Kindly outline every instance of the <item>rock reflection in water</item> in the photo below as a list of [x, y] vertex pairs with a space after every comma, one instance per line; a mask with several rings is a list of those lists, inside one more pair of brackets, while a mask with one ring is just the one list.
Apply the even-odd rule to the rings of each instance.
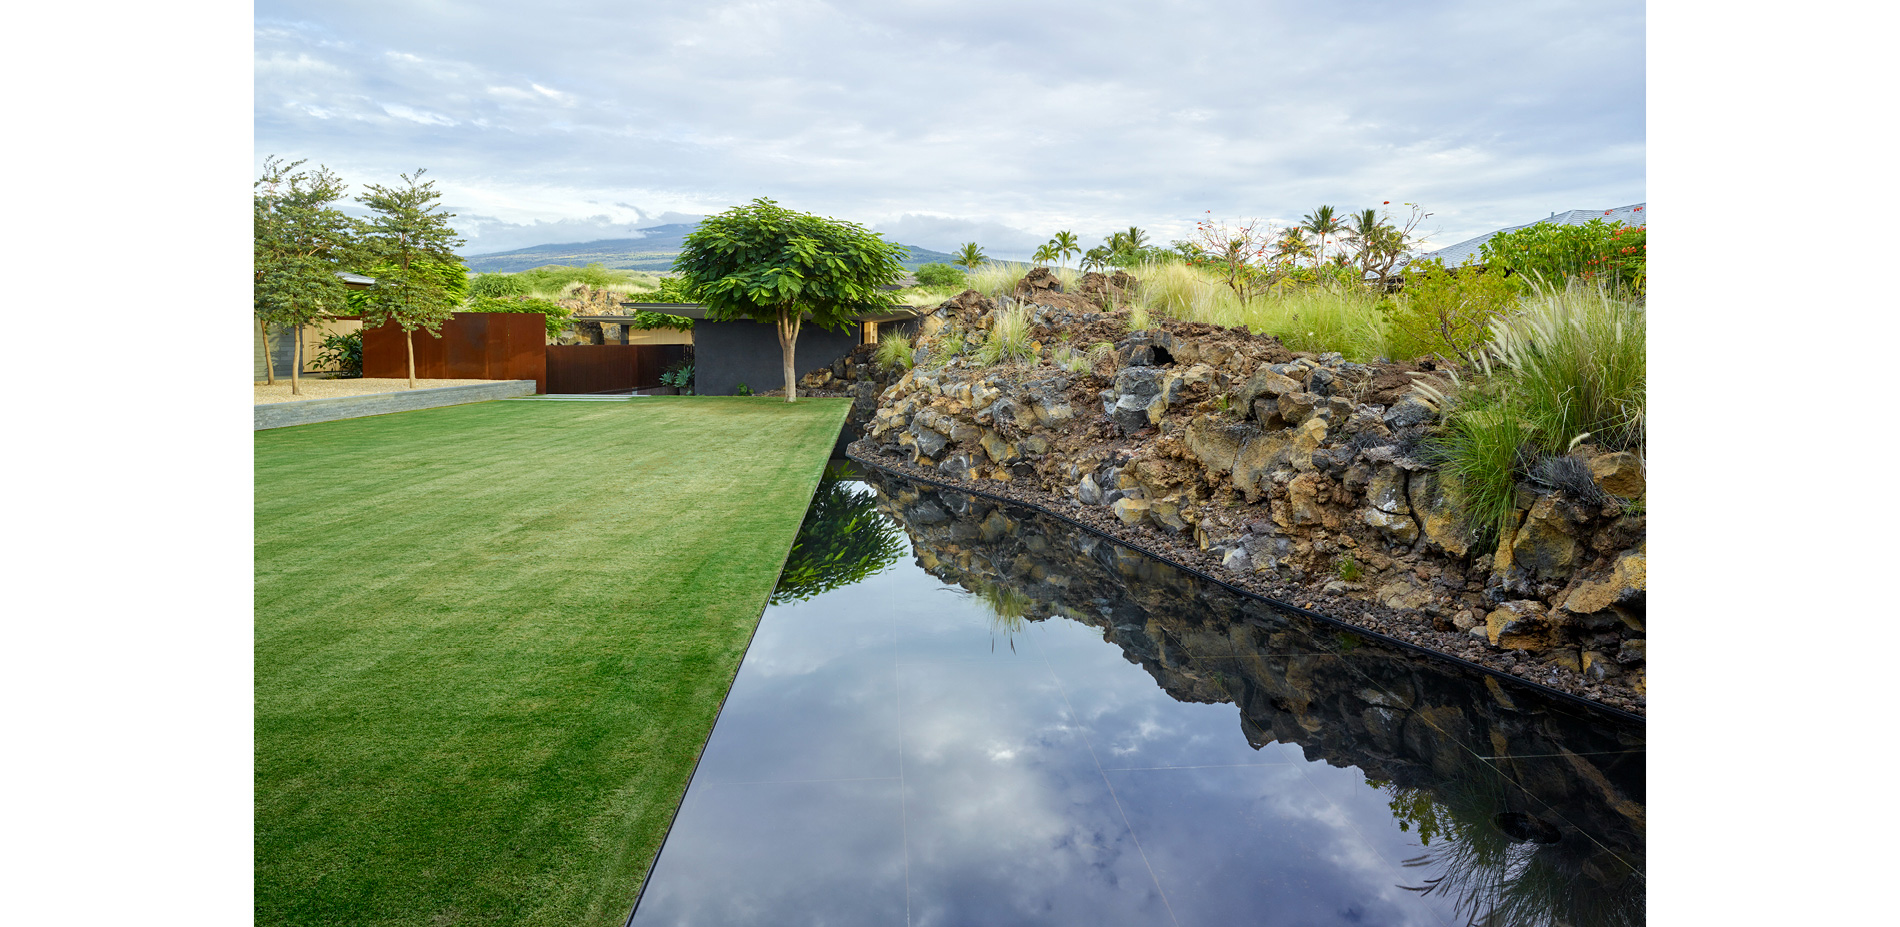
[[938, 489], [875, 471], [868, 476], [881, 508], [907, 531], [919, 565], [934, 576], [995, 604], [991, 610], [1036, 622], [1060, 615], [1096, 628], [1177, 701], [1235, 704], [1242, 736], [1256, 751], [1271, 743], [1298, 744], [1307, 760], [1358, 769], [1386, 798], [1399, 827], [1417, 835], [1425, 851], [1405, 862], [1412, 891], [1449, 900], [1472, 925], [1640, 925], [1644, 918], [1644, 732], [1639, 724], [1273, 608], [1051, 518], [960, 492]]

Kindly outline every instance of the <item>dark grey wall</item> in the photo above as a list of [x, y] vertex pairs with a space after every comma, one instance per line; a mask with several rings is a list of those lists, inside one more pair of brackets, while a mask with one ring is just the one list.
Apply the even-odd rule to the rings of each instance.
[[[784, 386], [781, 353], [775, 325], [744, 320], [726, 321], [699, 320], [694, 324], [695, 390], [700, 395], [734, 395], [740, 382], [749, 386], [756, 394]], [[799, 376], [837, 360], [859, 344], [862, 336], [857, 323], [842, 332], [828, 331], [807, 323], [801, 327], [795, 350], [795, 371]]]

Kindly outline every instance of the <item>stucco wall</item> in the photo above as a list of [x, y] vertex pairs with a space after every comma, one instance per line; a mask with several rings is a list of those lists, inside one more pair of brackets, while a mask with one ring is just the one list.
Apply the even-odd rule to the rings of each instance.
[[[775, 326], [751, 321], [720, 321], [702, 320], [695, 324], [695, 391], [702, 395], [734, 395], [739, 384], [746, 384], [756, 393], [784, 386], [781, 352]], [[829, 364], [846, 354], [861, 342], [861, 325], [855, 324], [843, 331], [828, 331], [806, 323], [801, 329], [795, 349], [795, 372], [801, 374]]]

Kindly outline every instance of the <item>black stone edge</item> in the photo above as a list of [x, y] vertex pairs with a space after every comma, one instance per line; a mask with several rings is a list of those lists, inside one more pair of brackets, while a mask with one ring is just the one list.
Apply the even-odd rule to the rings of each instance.
[[[718, 709], [715, 713], [714, 722], [708, 729], [706, 737], [699, 746], [692, 769], [669, 822], [659, 847], [642, 876], [639, 888], [623, 923], [623, 927], [630, 927], [646, 889], [650, 884], [651, 878], [677, 820], [710, 740], [711, 734], [716, 729], [739, 672], [761, 625], [764, 610], [770, 606], [771, 593], [767, 593], [767, 601], [761, 605], [759, 614], [755, 619], [753, 628], [741, 653], [741, 657], [721, 697]], [[812, 501], [824, 482], [824, 475], [833, 459], [828, 454], [808, 495], [806, 508], [801, 511], [801, 528], [804, 514], [809, 512]], [[784, 564], [788, 562], [791, 549], [796, 543], [798, 533], [795, 529], [792, 544], [788, 546], [779, 571], [774, 574], [775, 588], [778, 577], [782, 575]], [[849, 415], [848, 408], [840, 421], [840, 431]]]
[[1458, 665], [1556, 698], [1563, 701], [1646, 725], [1646, 716], [1594, 701], [1443, 652], [1397, 638], [1243, 588], [1189, 566], [1180, 563], [1131, 541], [1111, 535], [1099, 529], [1033, 503], [913, 474], [858, 455], [847, 449], [847, 457], [863, 465], [872, 466], [907, 480], [929, 484], [1033, 510], [1145, 555], [1239, 595], [1264, 602], [1278, 609], [1342, 628], [1399, 648]]

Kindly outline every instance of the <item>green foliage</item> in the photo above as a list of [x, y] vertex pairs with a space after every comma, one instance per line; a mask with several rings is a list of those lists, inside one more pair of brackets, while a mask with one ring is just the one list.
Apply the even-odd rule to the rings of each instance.
[[327, 332], [321, 341], [319, 351], [315, 359], [319, 369], [336, 369], [340, 378], [357, 378], [362, 376], [362, 333], [360, 329], [349, 333]]
[[1225, 326], [1246, 326], [1252, 331], [1277, 337], [1291, 350], [1323, 352], [1338, 351], [1354, 362], [1365, 362], [1388, 356], [1388, 323], [1380, 308], [1384, 295], [1370, 288], [1350, 283], [1300, 285], [1289, 281], [1262, 290], [1246, 299], [1230, 285], [1227, 267], [1178, 263], [1142, 266], [1135, 272], [1141, 283], [1133, 302], [1151, 315]]
[[694, 383], [695, 365], [688, 363], [682, 363], [669, 368], [660, 375], [662, 385], [677, 389], [681, 395], [691, 395]]
[[770, 600], [771, 604], [798, 602], [863, 580], [893, 565], [907, 548], [900, 530], [876, 511], [876, 495], [866, 492], [854, 492], [848, 482], [850, 474], [840, 469], [828, 469], [811, 503]]
[[504, 297], [478, 297], [471, 299], [468, 311], [477, 312], [521, 313], [539, 313], [545, 316], [547, 337], [551, 339], [559, 335], [574, 312], [550, 300], [527, 296]]
[[832, 330], [847, 327], [858, 313], [889, 311], [894, 305], [881, 288], [902, 276], [900, 248], [858, 225], [783, 209], [770, 199], [762, 198], [707, 219], [688, 237], [677, 265], [680, 276], [708, 309], [710, 317], [720, 319], [746, 318], [779, 322], [797, 312], [810, 313], [813, 323]]
[[754, 392], [750, 386], [742, 382], [736, 385], [734, 394], [738, 396], [753, 396]]
[[1324, 261], [1326, 246], [1348, 229], [1347, 220], [1330, 205], [1322, 205], [1312, 213], [1303, 217], [1299, 228], [1314, 235], [1317, 245], [1317, 259]]
[[988, 260], [987, 256], [975, 242], [969, 242], [964, 244], [954, 256], [954, 263], [963, 267], [967, 270], [973, 270], [979, 265], [984, 263]]
[[[421, 181], [423, 171], [400, 175], [404, 185], [392, 188], [370, 183], [367, 194], [356, 199], [373, 211], [364, 242], [376, 259], [377, 285], [362, 294], [365, 298], [357, 306], [366, 326], [374, 327], [393, 321], [408, 333], [421, 328], [434, 334], [459, 304], [465, 288], [466, 270], [453, 250], [466, 244], [448, 223], [454, 216], [439, 210], [440, 193], [434, 189], [434, 181]], [[465, 282], [460, 290], [451, 284], [457, 278]]]
[[1646, 226], [1626, 227], [1621, 223], [1592, 219], [1581, 225], [1562, 225], [1544, 222], [1494, 236], [1480, 247], [1481, 263], [1513, 272], [1535, 288], [1561, 289], [1571, 277], [1598, 284], [1616, 293], [1643, 295], [1646, 283]]
[[927, 287], [963, 287], [967, 285], [967, 274], [951, 265], [939, 263], [930, 263], [918, 268], [914, 275], [919, 285]]
[[1010, 262], [991, 262], [983, 265], [969, 274], [969, 287], [991, 299], [1010, 294], [1030, 269], [1029, 265]]
[[1013, 305], [992, 314], [992, 326], [987, 335], [977, 347], [975, 354], [976, 361], [985, 366], [1015, 361], [1034, 361], [1035, 355], [1031, 348], [1030, 323], [1026, 313], [1020, 305]]
[[275, 157], [266, 160], [264, 174], [254, 183], [254, 314], [266, 324], [284, 327], [308, 325], [328, 315], [345, 314], [350, 291], [336, 273], [360, 270], [366, 258], [359, 237], [360, 225], [333, 206], [347, 188], [338, 177], [321, 166], [314, 172], [297, 170], [303, 161], [286, 163]]
[[1493, 324], [1492, 369], [1506, 386], [1514, 404], [1535, 429], [1540, 450], [1560, 454], [1583, 435], [1598, 445], [1618, 449], [1640, 449], [1645, 441], [1646, 375], [1645, 309], [1599, 287], [1574, 284], [1566, 289], [1532, 297], [1523, 313]]
[[1065, 230], [1058, 232], [1047, 244], [1052, 249], [1055, 257], [1065, 265], [1068, 258], [1082, 253], [1078, 238], [1073, 231]]
[[689, 331], [693, 329], [695, 321], [689, 317], [638, 309], [632, 317], [633, 321], [627, 324], [635, 330], [669, 329], [674, 330]]
[[964, 331], [955, 326], [949, 326], [937, 335], [933, 346], [928, 355], [932, 362], [939, 366], [946, 364], [957, 357], [964, 355], [969, 347], [968, 339]]
[[661, 278], [657, 291], [641, 294], [641, 301], [647, 302], [677, 304], [689, 304], [698, 302], [697, 298], [692, 294], [689, 283], [681, 278], [673, 277]]
[[1336, 564], [1336, 573], [1341, 580], [1350, 583], [1358, 582], [1363, 576], [1363, 569], [1349, 553], [1340, 557]]
[[675, 267], [714, 320], [746, 318], [777, 323], [782, 351], [786, 400], [793, 401], [796, 389], [794, 354], [797, 335], [805, 315], [823, 329], [849, 327], [857, 314], [890, 312], [897, 303], [883, 287], [902, 277], [903, 248], [856, 224], [787, 210], [766, 198], [759, 199], [708, 218], [687, 236]]
[[887, 370], [905, 370], [911, 368], [915, 362], [912, 340], [900, 334], [894, 333], [880, 337], [876, 352], [876, 358], [879, 365]]
[[578, 283], [597, 288], [608, 288], [632, 283], [636, 278], [632, 273], [607, 267], [599, 263], [591, 263], [581, 267], [562, 265], [546, 265], [509, 275], [529, 285], [533, 293], [557, 293], [568, 286]]
[[1459, 390], [1456, 409], [1435, 442], [1434, 453], [1444, 461], [1440, 470], [1455, 476], [1455, 494], [1488, 539], [1495, 539], [1514, 522], [1515, 487], [1538, 457], [1562, 454], [1583, 438], [1602, 446], [1643, 452], [1645, 444], [1646, 392], [1645, 314], [1640, 306], [1597, 287], [1578, 285], [1532, 297], [1523, 313], [1492, 324], [1492, 345], [1480, 359], [1483, 380]]
[[1086, 351], [1077, 349], [1071, 345], [1063, 344], [1055, 348], [1052, 353], [1052, 360], [1055, 365], [1071, 373], [1079, 374], [1088, 372], [1092, 366]]
[[1488, 337], [1490, 324], [1509, 315], [1518, 305], [1518, 288], [1501, 273], [1474, 267], [1469, 259], [1464, 267], [1446, 268], [1438, 258], [1413, 262], [1404, 269], [1404, 286], [1398, 298], [1381, 303], [1390, 327], [1392, 358], [1406, 360], [1427, 356], [1458, 360], [1468, 366], [1476, 366], [1480, 348]]
[[534, 292], [534, 287], [526, 276], [522, 274], [489, 273], [475, 276], [469, 280], [467, 292], [471, 298], [495, 298], [529, 296]]
[[1432, 455], [1440, 460], [1440, 472], [1450, 479], [1447, 487], [1477, 529], [1482, 543], [1493, 543], [1514, 525], [1516, 484], [1531, 444], [1533, 427], [1518, 414], [1500, 383], [1477, 383], [1459, 390], [1459, 408], [1450, 414], [1443, 429], [1433, 438]]

